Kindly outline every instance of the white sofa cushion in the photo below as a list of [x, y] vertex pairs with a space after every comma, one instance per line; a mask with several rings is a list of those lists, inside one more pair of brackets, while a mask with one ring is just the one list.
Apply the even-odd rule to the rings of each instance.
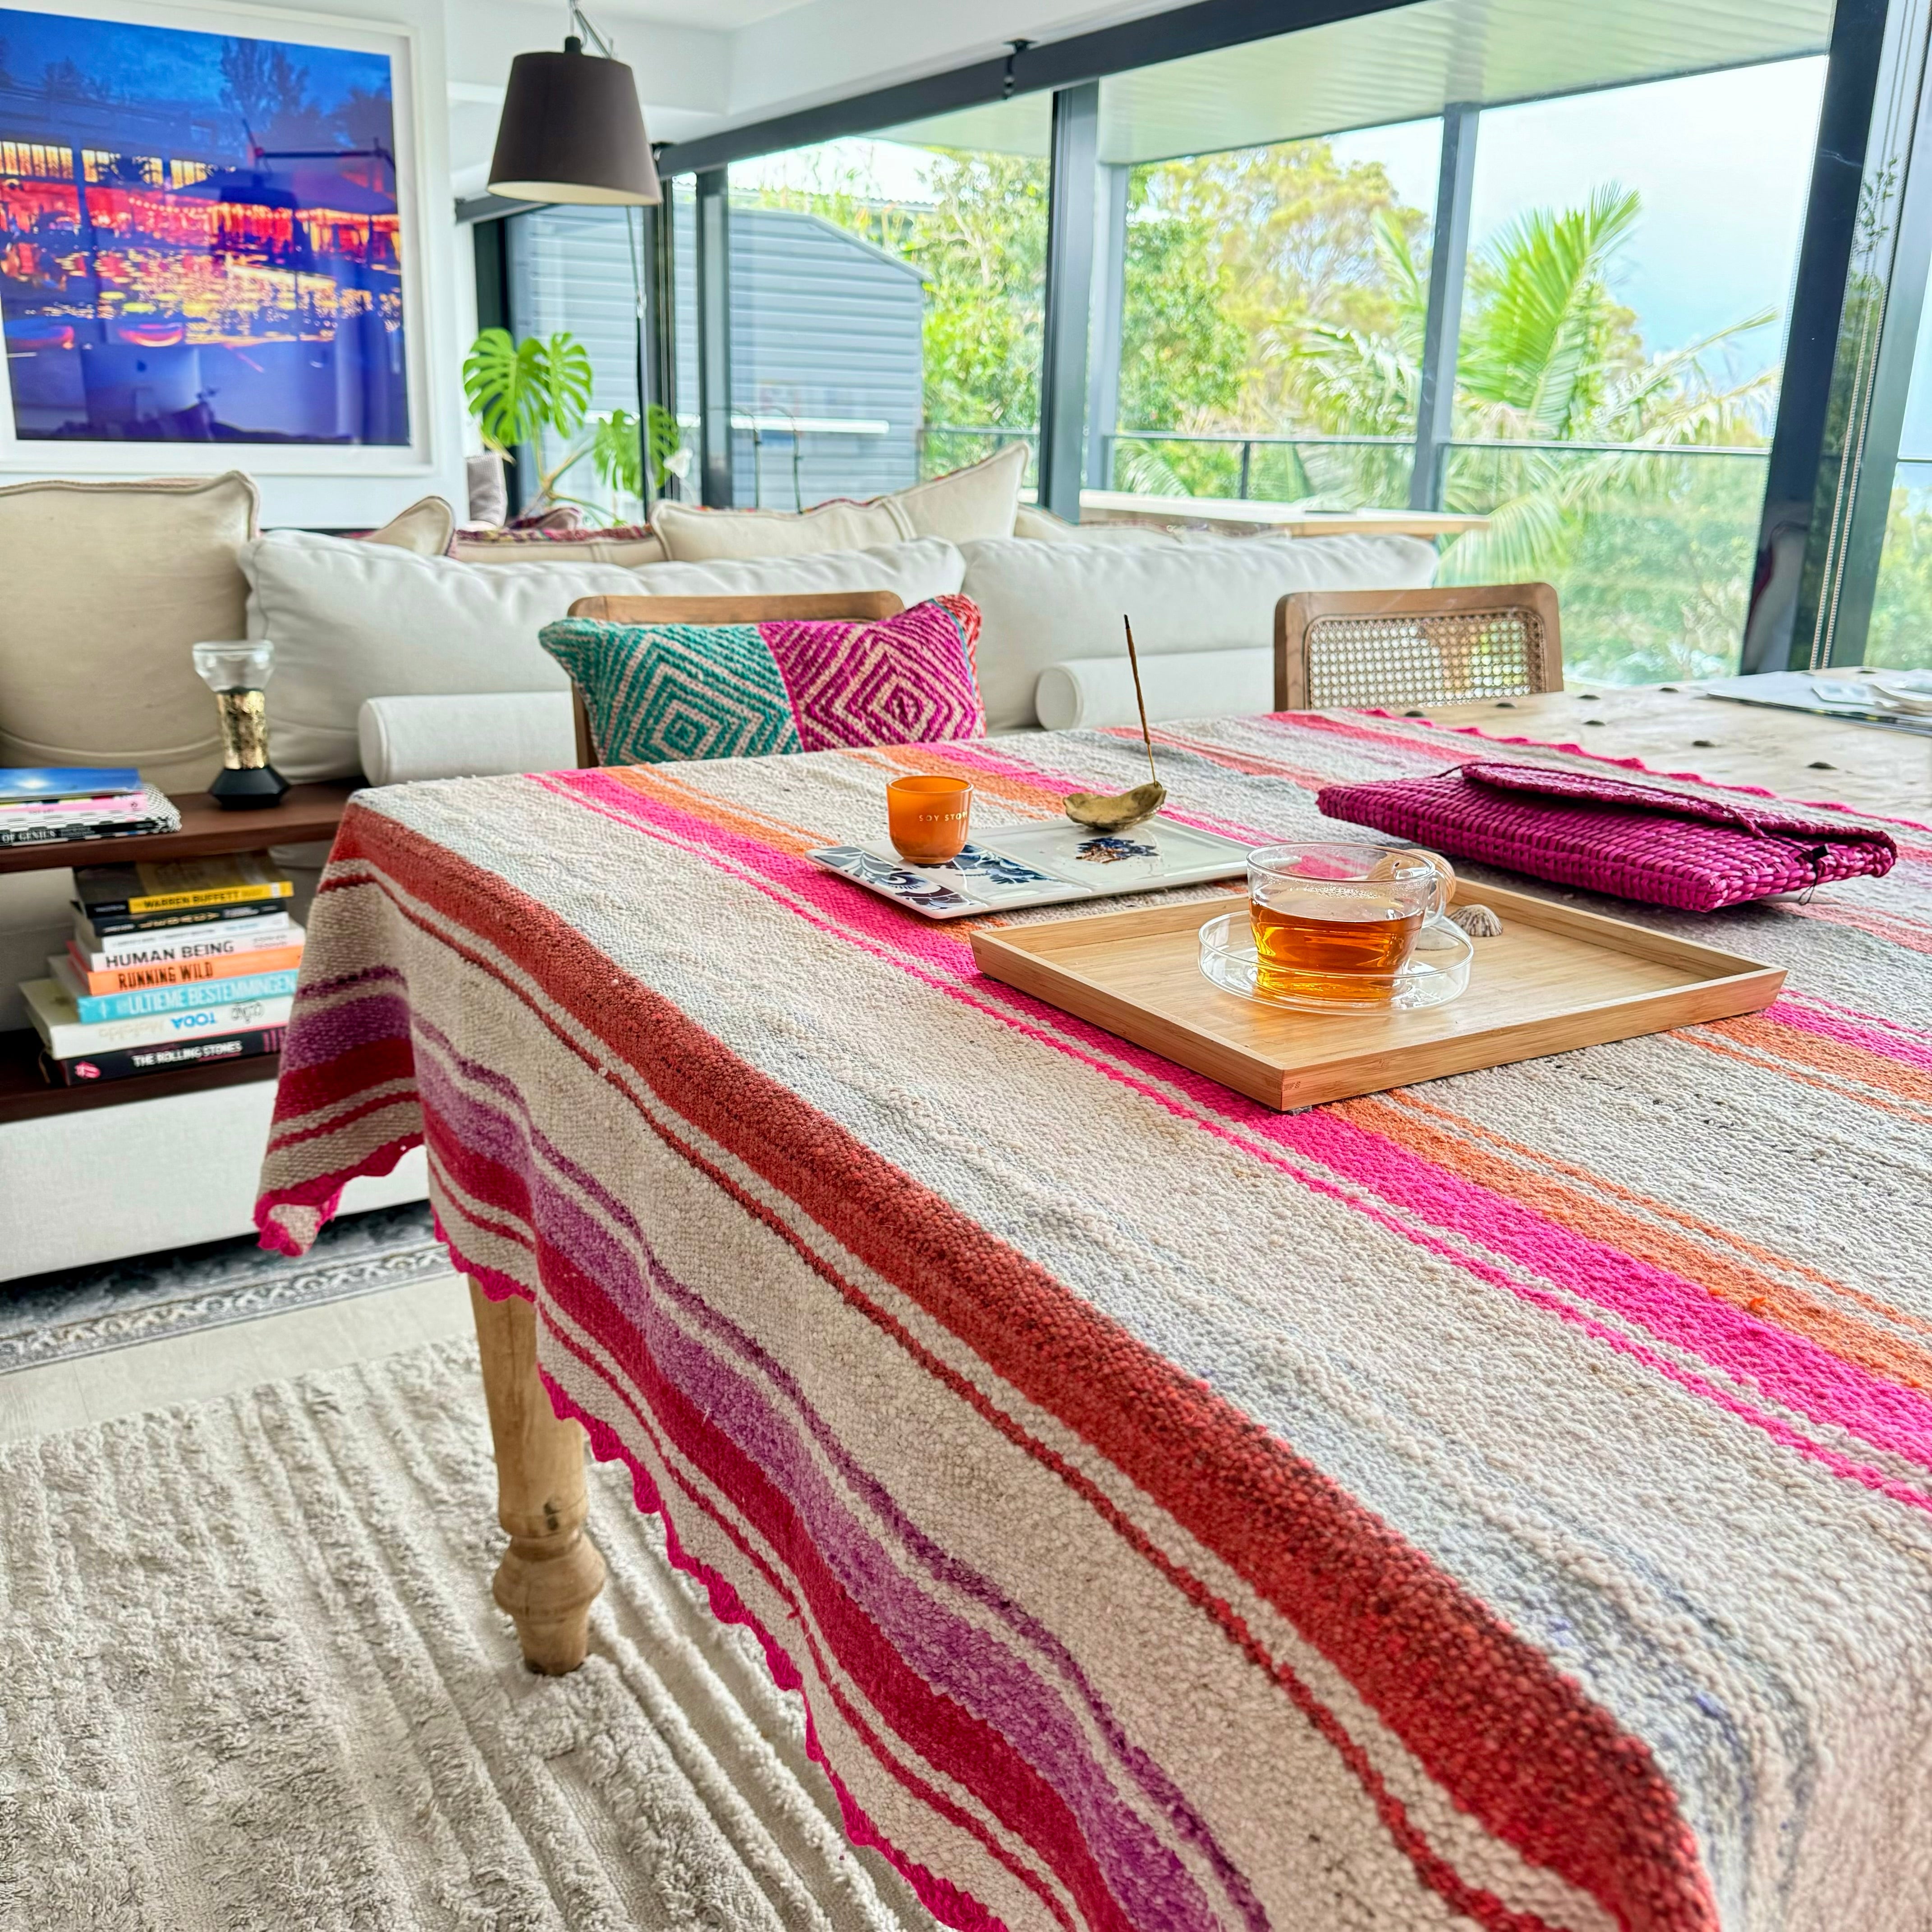
[[303, 532], [278, 531], [244, 547], [240, 562], [248, 582], [248, 634], [273, 640], [276, 661], [268, 689], [271, 760], [295, 781], [353, 776], [359, 768], [358, 712], [370, 698], [566, 691], [567, 678], [537, 643], [538, 632], [580, 597], [603, 595], [745, 595], [853, 589], [890, 589], [908, 604], [960, 589], [965, 565], [957, 548], [937, 540], [811, 557], [626, 568], [613, 564], [545, 560], [505, 569]]
[[892, 590], [908, 608], [937, 596], [959, 592], [966, 573], [964, 557], [956, 544], [938, 538], [928, 538], [868, 548], [804, 555], [721, 560], [701, 563], [673, 562], [646, 566], [634, 572], [635, 593], [652, 596], [767, 596], [866, 590]]
[[193, 668], [190, 644], [241, 635], [246, 592], [237, 554], [254, 533], [258, 496], [247, 476], [232, 472], [211, 478], [101, 483], [40, 481], [0, 488], [0, 766], [138, 765], [146, 779], [170, 791], [205, 788], [221, 766], [214, 700]]
[[1022, 503], [1018, 507], [1011, 535], [1036, 541], [1081, 544], [1119, 543], [1174, 546], [1181, 540], [1173, 531], [1137, 524], [1072, 524], [1036, 506]]
[[375, 698], [364, 701], [358, 718], [361, 769], [371, 784], [380, 785], [464, 776], [493, 776], [571, 769], [576, 763], [573, 706], [567, 692]]
[[[1149, 722], [1263, 713], [1273, 709], [1274, 650], [1266, 648], [1141, 656], [1142, 688]], [[1036, 688], [1035, 706], [1040, 724], [1048, 730], [1136, 726], [1139, 718], [1132, 669], [1124, 654], [1119, 657], [1076, 660], [1049, 667], [1041, 673]]]
[[968, 467], [939, 476], [882, 500], [897, 508], [915, 536], [942, 538], [956, 543], [1016, 533], [1020, 494], [1028, 455], [1025, 446], [1016, 442]]
[[272, 640], [276, 657], [267, 692], [272, 763], [295, 782], [353, 776], [358, 768], [358, 715], [364, 700], [374, 696], [566, 691], [567, 679], [536, 642], [538, 632], [580, 596], [634, 593], [638, 574], [613, 565], [548, 563], [504, 571], [305, 532], [275, 532], [245, 547], [241, 563], [249, 583], [248, 634]]
[[448, 548], [454, 529], [454, 512], [447, 501], [433, 495], [421, 500], [398, 514], [381, 528], [367, 532], [362, 541], [401, 548], [421, 556], [442, 555]]
[[711, 510], [663, 500], [653, 510], [651, 525], [674, 562], [700, 562], [729, 559], [775, 558], [880, 546], [903, 541], [915, 534], [909, 522], [884, 498], [868, 503], [836, 500], [802, 513], [760, 510]]
[[1123, 615], [1131, 617], [1141, 656], [1271, 648], [1274, 608], [1281, 596], [1299, 590], [1424, 587], [1432, 580], [1434, 549], [1420, 539], [1388, 536], [1341, 536], [1310, 539], [1260, 538], [1171, 545], [1055, 543], [1008, 537], [962, 544], [967, 566], [963, 590], [983, 615], [976, 658], [989, 733], [1036, 724], [1035, 694], [1042, 671], [1072, 660], [1125, 656]]
[[876, 547], [914, 538], [937, 538], [956, 543], [1014, 532], [1028, 451], [1016, 443], [971, 465], [893, 494], [864, 502], [836, 500], [802, 512], [706, 510], [666, 500], [653, 509], [651, 525], [676, 562], [806, 556], [832, 550]]

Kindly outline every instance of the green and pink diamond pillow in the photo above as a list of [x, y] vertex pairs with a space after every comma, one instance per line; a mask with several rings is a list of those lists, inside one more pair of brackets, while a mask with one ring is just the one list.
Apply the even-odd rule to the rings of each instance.
[[932, 742], [984, 736], [986, 719], [976, 684], [975, 652], [981, 614], [970, 599], [950, 594], [881, 620], [782, 621], [716, 626], [632, 626], [570, 618], [545, 626], [539, 640], [581, 688], [601, 760], [607, 764], [640, 764], [760, 755], [840, 747]]

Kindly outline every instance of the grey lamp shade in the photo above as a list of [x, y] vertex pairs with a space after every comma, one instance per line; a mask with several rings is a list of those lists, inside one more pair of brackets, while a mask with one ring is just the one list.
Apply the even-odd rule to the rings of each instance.
[[574, 36], [562, 52], [530, 52], [514, 57], [488, 185], [492, 193], [507, 198], [550, 202], [637, 205], [658, 203], [662, 196], [630, 66], [612, 59], [585, 55]]

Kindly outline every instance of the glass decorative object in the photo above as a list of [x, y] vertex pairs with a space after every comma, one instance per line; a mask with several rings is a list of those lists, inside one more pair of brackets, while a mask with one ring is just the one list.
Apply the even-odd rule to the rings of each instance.
[[264, 688], [273, 667], [272, 643], [264, 640], [196, 643], [192, 646], [196, 671], [215, 693], [221, 728], [224, 767], [208, 790], [224, 808], [256, 808], [278, 805], [290, 783], [270, 765]]

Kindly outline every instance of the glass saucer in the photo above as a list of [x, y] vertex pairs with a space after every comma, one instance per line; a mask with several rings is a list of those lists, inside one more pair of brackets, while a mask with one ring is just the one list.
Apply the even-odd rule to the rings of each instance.
[[1220, 988], [1260, 1004], [1306, 1011], [1357, 1014], [1390, 1010], [1408, 1010], [1444, 1004], [1461, 995], [1468, 986], [1474, 948], [1466, 933], [1447, 920], [1433, 920], [1424, 925], [1411, 958], [1401, 970], [1388, 977], [1391, 994], [1386, 1001], [1336, 1000], [1282, 995], [1257, 989], [1257, 952], [1246, 909], [1211, 920], [1199, 929], [1199, 965], [1202, 974]]

